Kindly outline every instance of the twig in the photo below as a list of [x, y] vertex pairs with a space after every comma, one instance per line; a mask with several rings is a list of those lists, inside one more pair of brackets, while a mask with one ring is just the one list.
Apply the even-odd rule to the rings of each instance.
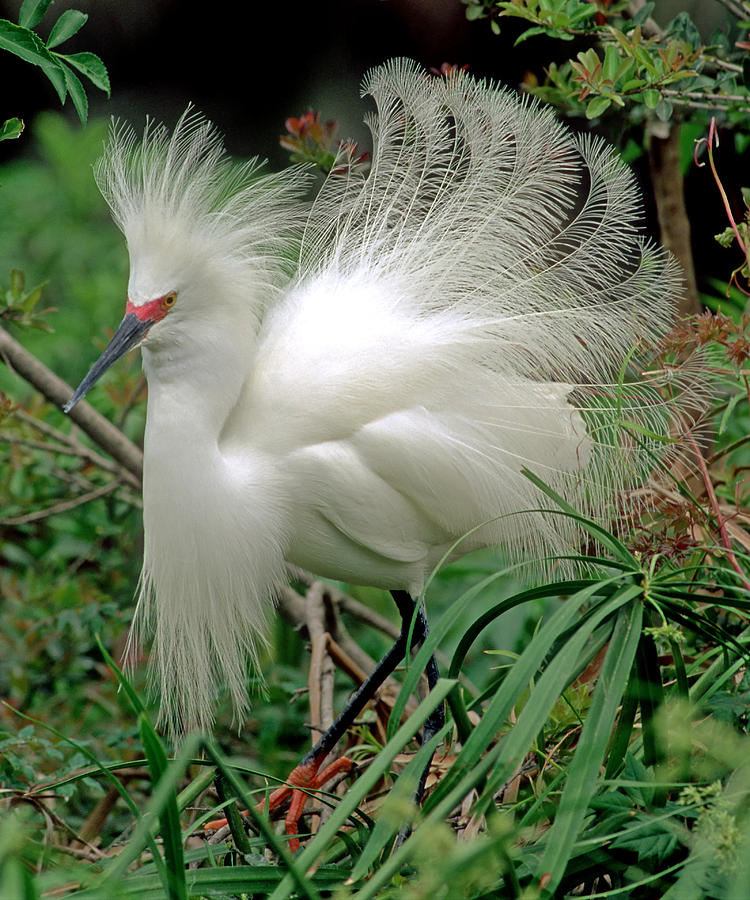
[[56, 464], [52, 468], [51, 473], [52, 477], [57, 479], [62, 483], [66, 483], [78, 488], [80, 491], [87, 492], [95, 489], [98, 486], [92, 482], [79, 471], [70, 471], [63, 468]]
[[[718, 110], [729, 111], [730, 105], [724, 106], [716, 103], [700, 102], [696, 100], [686, 99], [680, 99], [681, 95], [677, 92], [670, 92], [670, 101], [673, 105], [691, 109], [708, 110], [714, 112]], [[731, 107], [733, 112], [750, 112], [750, 106], [736, 107]], [[667, 93], [666, 89], [662, 89], [662, 93]]]
[[714, 56], [704, 55], [704, 59], [708, 62], [708, 64], [716, 67], [737, 73], [742, 73], [742, 66]]
[[106, 495], [121, 487], [122, 483], [118, 481], [112, 481], [107, 484], [85, 494], [67, 500], [61, 501], [39, 510], [19, 516], [4, 518], [0, 519], [0, 525], [13, 526], [25, 524], [43, 519], [50, 516], [65, 512]]
[[[399, 627], [350, 596], [328, 584], [325, 584], [326, 593], [330, 596], [334, 603], [353, 615], [376, 628], [394, 640], [398, 639], [400, 632]], [[294, 566], [289, 566], [288, 570], [292, 579], [299, 581], [308, 587], [317, 581], [316, 577], [307, 571]]]
[[0, 434], [0, 442], [25, 447], [31, 449], [36, 449], [56, 454], [77, 455], [67, 444], [63, 445], [58, 443], [46, 442], [22, 437], [18, 435]]
[[71, 453], [79, 456], [83, 459], [100, 468], [111, 473], [124, 476], [134, 488], [140, 488], [141, 484], [140, 479], [122, 466], [99, 454], [92, 449], [82, 444], [71, 435], [64, 432], [44, 421], [36, 418], [20, 408], [13, 411], [13, 416], [53, 440], [66, 445]]
[[749, 95], [740, 95], [711, 92], [691, 91], [686, 90], [682, 91], [668, 88], [661, 88], [661, 93], [666, 96], [699, 100], [711, 100], [717, 103], [722, 103], [726, 104], [735, 103], [742, 103], [747, 104], [750, 99]]
[[[372, 702], [376, 713], [375, 720], [371, 727], [377, 730], [376, 738], [384, 743], [386, 739], [387, 723], [391, 713], [393, 704], [384, 698], [390, 695], [395, 696], [400, 689], [400, 685], [392, 676], [388, 676], [376, 693]], [[361, 669], [353, 658], [344, 650], [343, 646], [328, 635], [328, 649], [329, 655], [338, 668], [345, 672], [358, 686], [364, 682], [367, 676], [374, 668], [374, 663], [366, 672]]]
[[[347, 594], [325, 582], [325, 593], [331, 597], [335, 605], [364, 622], [376, 628], [395, 641], [399, 637], [400, 629], [389, 620]], [[343, 622], [337, 620], [337, 639], [346, 652], [355, 659], [362, 668], [370, 672], [374, 666], [367, 655], [354, 643]], [[289, 621], [296, 626], [304, 625], [305, 620], [304, 613], [299, 613], [293, 597], [297, 597], [300, 604], [305, 604], [292, 589], [285, 586], [280, 588], [280, 596], [283, 596]], [[293, 565], [287, 565], [289, 577], [308, 586], [318, 579], [310, 573]], [[448, 668], [450, 659], [438, 648], [435, 652], [435, 656], [441, 667]], [[459, 681], [478, 694], [477, 688], [464, 673], [459, 673]]]
[[[663, 38], [664, 32], [652, 17], [648, 17], [642, 25], [642, 33], [647, 37], [655, 37], [659, 39]], [[631, 0], [628, 6], [628, 13], [631, 18], [635, 16], [645, 4], [645, 0]]]
[[708, 497], [718, 528], [721, 542], [726, 552], [727, 559], [732, 567], [738, 574], [741, 582], [746, 589], [750, 591], [750, 585], [736, 559], [731, 546], [731, 542], [725, 525], [725, 521], [721, 513], [717, 499], [705, 460], [693, 435], [688, 432], [686, 438], [692, 449], [702, 476]]
[[[330, 721], [326, 723], [323, 719], [323, 688], [327, 638], [324, 623], [325, 612], [323, 602], [324, 585], [319, 581], [315, 581], [308, 589], [305, 600], [306, 622], [311, 644], [311, 658], [308, 679], [308, 689], [311, 721], [312, 725], [312, 743], [314, 744], [324, 732], [332, 720], [332, 683], [330, 687], [330, 716]], [[326, 680], [332, 682], [333, 670], [332, 665], [327, 673]], [[330, 685], [326, 684], [326, 690]]]
[[398, 639], [400, 632], [399, 627], [395, 625], [385, 618], [353, 598], [347, 595], [338, 593], [334, 598], [345, 611], [355, 616], [361, 620], [373, 626], [394, 640]]
[[[713, 152], [714, 145], [719, 147], [719, 140], [715, 118], [712, 117], [710, 125], [708, 137], [696, 141], [694, 155], [696, 166], [706, 165], [697, 161], [697, 153], [700, 146], [705, 142], [711, 171], [723, 202], [726, 214], [732, 228], [735, 238], [745, 257], [745, 265], [750, 265], [750, 254], [736, 224], [728, 198], [714, 161]], [[733, 281], [737, 288], [746, 296], [750, 296], [747, 290], [740, 285], [736, 279], [737, 273], [741, 271], [742, 265], [732, 273], [727, 290], [728, 296], [730, 287]]]
[[[77, 836], [69, 847], [72, 852], [84, 850], [84, 844], [91, 846], [90, 842], [95, 838], [100, 835], [104, 824], [118, 801], [121, 793], [114, 785], [110, 784], [105, 794], [98, 801], [91, 812], [78, 830]], [[102, 855], [98, 848], [94, 848]]]
[[[69, 414], [71, 419], [94, 441], [137, 478], [142, 480], [143, 452], [119, 430], [85, 401], [81, 401]], [[9, 367], [15, 371], [54, 404], [61, 408], [74, 392], [71, 387], [30, 353], [4, 329], [0, 327], [0, 355]]]
[[748, 442], [750, 439], [750, 434], [745, 434], [725, 446], [718, 449], [707, 458], [707, 463], [709, 466], [716, 462], [719, 459], [731, 453]]
[[750, 6], [744, 3], [740, 4], [733, 2], [733, 0], [716, 0], [719, 4], [723, 6], [739, 19], [745, 19], [750, 13]]
[[327, 653], [336, 665], [341, 670], [359, 686], [366, 680], [368, 673], [360, 667], [356, 661], [345, 651], [338, 641], [329, 634], [327, 636]]
[[[340, 610], [335, 603], [331, 603], [331, 607], [335, 626], [333, 630], [337, 644], [346, 655], [357, 666], [358, 670], [363, 671], [368, 675], [375, 669], [375, 663], [371, 656], [364, 651], [351, 636], [340, 614]], [[356, 675], [348, 672], [352, 678], [356, 679]], [[336, 660], [337, 664], [342, 667], [340, 662]]]

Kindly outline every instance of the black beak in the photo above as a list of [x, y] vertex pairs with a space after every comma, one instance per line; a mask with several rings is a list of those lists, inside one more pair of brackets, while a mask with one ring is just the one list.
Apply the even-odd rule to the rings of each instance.
[[122, 321], [108, 345], [83, 380], [71, 398], [62, 409], [67, 414], [110, 367], [128, 351], [139, 344], [146, 334], [153, 323], [152, 319], [140, 320], [135, 313], [128, 313]]

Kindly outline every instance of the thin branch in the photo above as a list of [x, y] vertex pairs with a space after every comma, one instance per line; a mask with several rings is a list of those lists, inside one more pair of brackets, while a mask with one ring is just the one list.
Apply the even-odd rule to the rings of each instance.
[[[133, 474], [127, 471], [123, 467], [108, 460], [80, 445], [74, 446], [49, 441], [45, 442], [10, 434], [0, 434], [0, 443], [18, 446], [50, 453], [57, 455], [65, 455], [77, 457], [88, 463], [99, 466], [99, 461], [105, 464], [100, 467], [110, 474], [114, 474], [118, 479], [129, 484], [133, 488], [140, 489], [140, 483]], [[79, 487], [84, 481], [87, 488], [94, 487], [88, 479], [80, 479], [80, 473], [56, 469], [55, 474], [63, 480], [73, 482], [79, 477]]]
[[0, 525], [13, 526], [31, 523], [60, 513], [69, 511], [79, 506], [104, 496], [121, 487], [122, 483], [118, 481], [112, 481], [107, 484], [85, 494], [66, 500], [58, 502], [48, 507], [33, 512], [18, 516], [0, 519]]
[[716, 0], [719, 4], [723, 6], [736, 17], [740, 19], [745, 19], [750, 13], [750, 6], [744, 3], [735, 3], [734, 0]]
[[56, 443], [40, 441], [22, 437], [18, 435], [4, 434], [0, 434], [0, 442], [11, 445], [19, 446], [31, 449], [36, 449], [56, 454], [73, 455], [79, 455], [68, 446]]
[[[94, 441], [137, 478], [142, 480], [143, 452], [119, 430], [85, 401], [81, 401], [69, 414], [71, 419]], [[0, 328], [0, 356], [6, 364], [34, 387], [56, 406], [61, 407], [70, 399], [73, 389], [20, 344], [4, 328]]]
[[[662, 29], [653, 18], [648, 17], [642, 25], [642, 33], [647, 37], [655, 37], [660, 40], [665, 34]], [[631, 18], [635, 16], [645, 4], [645, 0], [631, 0], [628, 6], [628, 13]]]
[[74, 470], [70, 471], [61, 467], [58, 465], [54, 465], [51, 471], [52, 477], [57, 479], [62, 483], [66, 483], [84, 492], [95, 490], [97, 485], [84, 476], [81, 472]]
[[717, 57], [706, 54], [703, 57], [708, 65], [723, 69], [737, 73], [742, 73], [743, 69], [742, 66]]
[[717, 103], [731, 104], [738, 103], [743, 103], [747, 104], [750, 98], [747, 94], [743, 95], [729, 94], [714, 92], [690, 91], [679, 91], [674, 89], [662, 88], [661, 93], [671, 97], [686, 98], [698, 100], [711, 100]]
[[104, 824], [120, 798], [120, 792], [114, 785], [110, 784], [105, 793], [99, 800], [79, 829], [77, 836], [69, 848], [70, 852], [79, 853], [93, 850], [101, 857], [105, 855], [99, 848], [89, 843], [102, 833]]
[[[740, 233], [732, 211], [731, 206], [714, 161], [713, 148], [719, 146], [719, 139], [715, 119], [712, 116], [708, 138], [697, 141], [695, 146], [697, 151], [701, 144], [705, 141], [710, 168], [724, 205], [726, 214], [734, 233], [735, 238], [745, 257], [746, 262], [750, 264], [750, 258], [747, 247]], [[698, 166], [704, 165], [695, 160]]]
[[36, 430], [55, 441], [62, 443], [69, 447], [71, 452], [103, 470], [122, 477], [130, 483], [134, 488], [140, 488], [142, 482], [134, 474], [122, 466], [103, 456], [74, 438], [71, 434], [66, 433], [50, 424], [31, 415], [23, 409], [14, 409], [12, 415]]
[[750, 590], [750, 585], [736, 559], [726, 527], [725, 520], [721, 513], [718, 502], [704, 457], [694, 437], [689, 432], [685, 437], [690, 444], [699, 467], [704, 483], [708, 499], [716, 521], [720, 536], [720, 540], [724, 548], [728, 562], [739, 576], [741, 582], [746, 589]]
[[750, 439], [750, 434], [745, 434], [731, 442], [725, 446], [718, 449], [708, 457], [706, 461], [709, 466], [713, 465], [717, 460], [731, 453], [748, 442]]
[[[327, 643], [328, 637], [324, 626], [325, 610], [323, 601], [324, 587], [322, 581], [315, 581], [308, 589], [305, 600], [306, 622], [311, 644], [311, 657], [308, 680], [308, 692], [312, 730], [312, 740], [313, 744], [319, 739], [333, 720], [333, 665], [326, 665], [326, 659], [330, 662], [327, 652]], [[330, 721], [325, 720], [330, 716]]]
[[[335, 604], [381, 631], [395, 641], [400, 636], [400, 628], [368, 607], [346, 594], [326, 583], [326, 591]], [[309, 587], [318, 579], [310, 573], [294, 566], [289, 566], [288, 570], [292, 579], [299, 581]]]
[[[355, 641], [350, 634], [341, 615], [341, 611], [336, 603], [331, 601], [330, 607], [334, 620], [333, 632], [337, 643], [340, 648], [356, 665], [359, 670], [369, 675], [375, 669], [375, 662]], [[356, 673], [348, 671], [346, 667], [334, 655], [329, 646], [329, 650], [332, 654], [339, 668], [343, 668], [357, 683], [361, 683]]]
[[739, 107], [727, 105], [725, 106], [715, 103], [700, 102], [700, 101], [688, 99], [681, 99], [681, 95], [677, 92], [669, 91], [662, 89], [663, 94], [669, 93], [669, 101], [675, 106], [690, 109], [707, 110], [712, 112], [721, 111], [746, 112], [750, 112], [750, 106]]

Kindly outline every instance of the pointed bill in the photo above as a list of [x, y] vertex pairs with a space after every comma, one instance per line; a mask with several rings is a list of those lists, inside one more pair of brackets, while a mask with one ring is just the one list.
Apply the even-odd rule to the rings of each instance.
[[86, 394], [109, 368], [128, 351], [138, 345], [144, 337], [153, 323], [152, 319], [141, 320], [135, 313], [128, 313], [122, 321], [108, 345], [94, 364], [73, 395], [63, 408], [64, 413], [68, 413]]

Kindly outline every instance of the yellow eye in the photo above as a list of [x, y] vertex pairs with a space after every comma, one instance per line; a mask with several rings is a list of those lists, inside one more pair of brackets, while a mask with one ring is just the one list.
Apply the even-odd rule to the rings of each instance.
[[170, 292], [163, 297], [163, 305], [167, 308], [171, 308], [175, 303], [177, 299], [177, 292]]

